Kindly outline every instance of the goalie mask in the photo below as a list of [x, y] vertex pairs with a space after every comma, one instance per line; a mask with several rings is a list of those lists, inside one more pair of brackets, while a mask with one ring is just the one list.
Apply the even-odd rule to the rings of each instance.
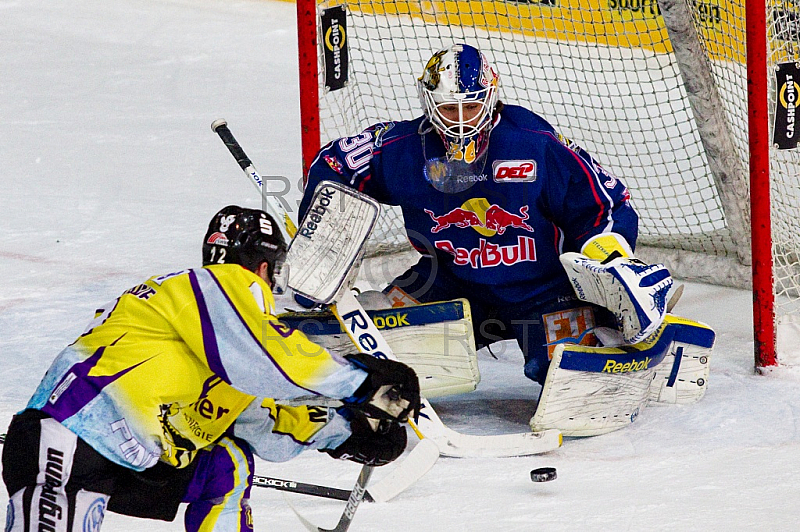
[[428, 62], [418, 82], [418, 91], [425, 114], [444, 141], [448, 160], [471, 164], [479, 160], [488, 146], [489, 135], [493, 125], [494, 111], [498, 101], [499, 77], [485, 56], [474, 47], [464, 44], [456, 44], [436, 52]]
[[284, 266], [287, 247], [277, 223], [270, 215], [263, 211], [231, 205], [220, 210], [211, 220], [205, 237], [202, 251], [203, 257], [203, 265], [228, 263], [240, 265], [255, 273], [261, 263], [268, 262], [268, 276], [272, 283], [274, 292], [279, 293], [286, 287], [287, 270]]

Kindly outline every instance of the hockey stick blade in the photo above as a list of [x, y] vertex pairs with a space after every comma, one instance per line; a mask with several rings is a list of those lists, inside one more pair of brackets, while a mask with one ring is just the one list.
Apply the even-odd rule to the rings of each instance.
[[552, 451], [562, 446], [563, 440], [561, 432], [555, 429], [538, 432], [530, 432], [494, 435], [470, 435], [457, 432], [451, 429], [444, 424], [433, 409], [423, 409], [419, 419], [420, 430], [437, 445], [443, 456], [462, 458], [487, 457], [496, 458], [535, 455]]
[[431, 469], [438, 459], [440, 454], [440, 449], [432, 440], [425, 438], [420, 440], [404, 459], [385, 477], [368, 489], [365, 499], [369, 501], [369, 497], [376, 502], [387, 502], [414, 484]]
[[313, 524], [307, 519], [301, 515], [284, 494], [284, 498], [287, 504], [308, 531], [313, 532], [346, 532], [349, 528], [356, 511], [366, 492], [366, 486], [374, 469], [372, 466], [363, 466], [353, 490], [351, 492], [344, 510], [336, 526], [331, 529], [326, 529]]

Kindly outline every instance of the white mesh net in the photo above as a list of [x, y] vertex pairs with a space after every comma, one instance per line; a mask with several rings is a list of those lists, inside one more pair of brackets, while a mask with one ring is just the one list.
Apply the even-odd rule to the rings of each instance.
[[[355, 134], [370, 124], [389, 119], [410, 119], [422, 113], [414, 84], [428, 58], [435, 51], [458, 40], [478, 46], [494, 64], [501, 77], [501, 101], [523, 105], [547, 118], [561, 133], [580, 144], [629, 186], [641, 220], [639, 246], [655, 250], [678, 276], [743, 287], [749, 284], [748, 140], [744, 0], [671, 0], [685, 15], [697, 46], [687, 70], [707, 72], [719, 99], [711, 107], [725, 132], [704, 132], [698, 125], [686, 89], [694, 90], [696, 82], [683, 76], [661, 12], [672, 12], [665, 0], [661, 7], [653, 0], [542, 0], [538, 2], [420, 1], [348, 1], [347, 44], [350, 54], [350, 80], [346, 89], [320, 94], [322, 141]], [[783, 312], [800, 311], [798, 252], [800, 193], [800, 156], [797, 151], [771, 151], [772, 205], [777, 303]], [[767, 8], [771, 63], [797, 59], [800, 36], [800, 9], [792, 3], [770, 0]], [[398, 211], [389, 211], [380, 222], [372, 248], [374, 254], [402, 248], [407, 242]], [[727, 136], [727, 149], [719, 153], [714, 136]], [[770, 72], [770, 109], [775, 107], [775, 86]]]

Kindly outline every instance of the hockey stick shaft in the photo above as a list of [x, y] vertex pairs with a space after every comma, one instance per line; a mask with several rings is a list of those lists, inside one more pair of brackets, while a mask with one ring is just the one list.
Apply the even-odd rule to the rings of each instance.
[[350, 493], [345, 509], [336, 526], [331, 529], [326, 529], [318, 526], [311, 522], [302, 515], [298, 511], [287, 497], [284, 496], [286, 503], [306, 529], [310, 532], [346, 532], [349, 528], [357, 508], [364, 497], [367, 484], [374, 468], [370, 466], [364, 466], [361, 470], [355, 486]]
[[[262, 488], [270, 488], [283, 491], [313, 496], [344, 501], [348, 501], [351, 495], [351, 490], [347, 490], [319, 485], [299, 482], [295, 481], [263, 476], [255, 475], [253, 479], [253, 485]], [[362, 498], [368, 502], [374, 502], [374, 498], [366, 491]], [[0, 445], [5, 443], [6, 434], [0, 434]]]
[[365, 465], [362, 468], [356, 483], [350, 495], [345, 509], [336, 526], [331, 530], [319, 528], [319, 532], [346, 532], [349, 528], [356, 510], [360, 504], [366, 493], [366, 487], [375, 467]]
[[[224, 119], [217, 119], [211, 125], [212, 130], [218, 134], [245, 173], [251, 178], [262, 193], [262, 198], [265, 187], [264, 181], [258, 174], [239, 143], [237, 142]], [[329, 532], [343, 532], [348, 529], [358, 507], [366, 492], [366, 485], [372, 474], [373, 466], [363, 465], [355, 486], [351, 492], [344, 511], [337, 526]], [[285, 232], [289, 237], [293, 237], [297, 232], [296, 226], [280, 203], [276, 204], [271, 196], [266, 196], [267, 207], [272, 207], [283, 221]], [[297, 515], [306, 527], [311, 531], [328, 532], [320, 527], [316, 527], [295, 511]]]
[[272, 216], [279, 220], [283, 221], [282, 231], [287, 241], [293, 237], [297, 230], [296, 226], [279, 199], [271, 201], [273, 197], [265, 194], [265, 188], [264, 180], [255, 168], [253, 164], [231, 132], [224, 119], [218, 119], [213, 122], [211, 126], [212, 130], [217, 133], [245, 174], [266, 200], [266, 206]]
[[[348, 501], [353, 491], [313, 484], [303, 483], [294, 481], [262, 476], [254, 476], [253, 485], [259, 487], [277, 489], [277, 490], [301, 494], [343, 501]], [[368, 502], [375, 502], [369, 492], [365, 492], [362, 498]]]

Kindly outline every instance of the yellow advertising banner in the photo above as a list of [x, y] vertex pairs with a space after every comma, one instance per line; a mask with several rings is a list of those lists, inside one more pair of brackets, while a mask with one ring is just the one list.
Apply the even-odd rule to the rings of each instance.
[[[507, 31], [563, 41], [574, 41], [620, 47], [638, 47], [664, 54], [672, 50], [662, 16], [656, 0], [541, 0], [532, 3], [496, 1], [458, 0], [424, 0], [416, 2], [386, 0], [369, 3], [349, 1], [349, 7], [354, 10], [380, 15], [404, 15], [421, 18], [428, 23], [455, 25], [483, 28], [489, 31]], [[744, 6], [728, 0], [699, 0], [689, 3], [694, 10], [695, 25], [711, 56], [743, 63], [745, 58], [744, 17]]]

